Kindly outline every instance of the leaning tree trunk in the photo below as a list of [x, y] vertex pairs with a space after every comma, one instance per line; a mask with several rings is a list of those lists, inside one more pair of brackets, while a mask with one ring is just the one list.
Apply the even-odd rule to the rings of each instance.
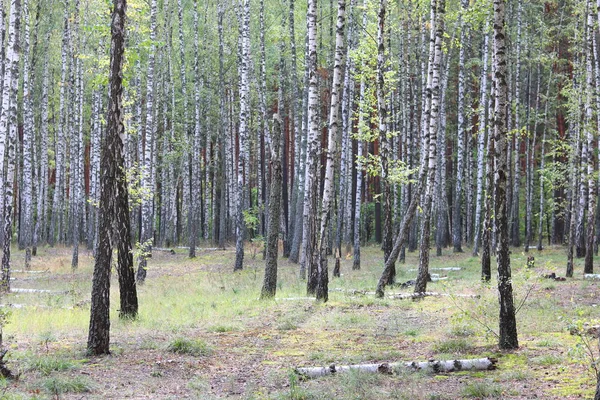
[[109, 354], [110, 318], [110, 277], [112, 248], [111, 237], [115, 207], [114, 201], [118, 194], [117, 183], [118, 169], [123, 167], [117, 164], [117, 154], [122, 144], [120, 137], [124, 132], [122, 105], [123, 80], [122, 69], [124, 50], [126, 0], [114, 0], [111, 30], [112, 35], [109, 86], [109, 98], [107, 118], [108, 123], [106, 137], [103, 143], [101, 159], [101, 197], [99, 213], [99, 237], [97, 255], [95, 261], [92, 287], [90, 321], [87, 349], [91, 355]]
[[507, 162], [507, 135], [506, 125], [507, 79], [505, 32], [505, 7], [504, 0], [494, 0], [494, 48], [495, 56], [493, 67], [495, 86], [494, 151], [496, 167], [494, 182], [495, 192], [494, 217], [497, 239], [497, 251], [498, 285], [500, 308], [499, 321], [499, 348], [504, 349], [513, 349], [518, 347], [517, 331], [511, 278], [507, 206], [506, 197], [508, 167]]
[[435, 10], [434, 17], [435, 34], [433, 39], [435, 42], [433, 49], [433, 57], [431, 83], [431, 88], [427, 88], [431, 93], [431, 99], [429, 131], [424, 133], [424, 137], [427, 151], [427, 173], [428, 173], [424, 195], [424, 202], [422, 207], [423, 213], [421, 224], [421, 236], [419, 260], [419, 270], [415, 285], [415, 293], [425, 292], [428, 278], [431, 226], [431, 215], [434, 190], [437, 155], [436, 140], [439, 118], [438, 120], [440, 95], [440, 68], [442, 53], [442, 40], [444, 32], [444, 24], [445, 0], [432, 0], [431, 5]]
[[267, 234], [265, 270], [264, 280], [261, 295], [261, 299], [270, 298], [274, 297], [276, 293], [277, 281], [277, 271], [278, 243], [280, 223], [281, 207], [282, 171], [282, 157], [281, 150], [282, 128], [280, 117], [274, 114], [271, 138], [271, 183], [269, 203], [269, 211], [268, 230]]
[[2, 173], [4, 168], [0, 167], [0, 179], [4, 175], [4, 202], [3, 253], [1, 271], [0, 290], [5, 291], [10, 291], [10, 264], [13, 217], [13, 192], [16, 163], [17, 119], [17, 108], [19, 73], [20, 20], [21, 4], [20, 0], [11, 0], [10, 14], [8, 32], [8, 39], [5, 70], [3, 79], [2, 98], [2, 112], [0, 116], [0, 154], [6, 155], [6, 171]]

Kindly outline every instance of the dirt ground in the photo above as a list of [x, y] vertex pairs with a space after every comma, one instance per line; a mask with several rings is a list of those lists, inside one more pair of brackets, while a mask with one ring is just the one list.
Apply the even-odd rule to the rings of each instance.
[[[242, 398], [271, 399], [379, 399], [383, 398], [416, 399], [502, 398], [507, 399], [573, 399], [593, 397], [594, 381], [589, 366], [591, 362], [579, 337], [570, 335], [567, 328], [573, 319], [594, 321], [598, 316], [598, 284], [578, 278], [559, 283], [541, 277], [549, 271], [561, 272], [564, 252], [558, 248], [536, 256], [538, 268], [525, 270], [524, 255], [514, 255], [515, 285], [521, 285], [515, 296], [519, 309], [520, 348], [513, 352], [499, 352], [494, 334], [497, 311], [494, 282], [483, 286], [478, 279], [478, 260], [463, 254], [432, 258], [432, 267], [461, 266], [462, 272], [441, 272], [447, 279], [429, 284], [430, 290], [450, 295], [413, 300], [377, 300], [371, 295], [353, 295], [332, 289], [329, 302], [323, 305], [304, 298], [303, 283], [295, 277], [297, 266], [280, 260], [280, 279], [288, 289], [266, 305], [256, 299], [262, 280], [262, 258], [247, 256], [246, 271], [235, 279], [231, 278], [232, 251], [206, 250], [196, 260], [189, 260], [180, 248], [175, 255], [156, 251], [150, 263], [158, 267], [149, 270], [147, 285], [140, 287], [140, 305], [152, 297], [155, 314], [169, 311], [157, 302], [158, 290], [173, 290], [164, 300], [177, 302], [181, 281], [198, 280], [207, 285], [206, 293], [198, 295], [197, 307], [221, 308], [220, 299], [241, 298], [222, 304], [229, 308], [224, 315], [212, 311], [192, 322], [154, 324], [143, 318], [135, 322], [113, 322], [110, 356], [89, 358], [84, 355], [89, 299], [92, 259], [83, 258], [87, 266], [71, 274], [68, 249], [47, 249], [34, 263], [33, 270], [48, 271], [40, 274], [14, 273], [13, 287], [71, 291], [68, 299], [51, 301], [52, 294], [11, 294], [2, 299], [2, 304], [22, 304], [23, 308], [12, 308], [11, 321], [35, 317], [36, 313], [49, 313], [49, 331], [37, 332], [16, 321], [6, 327], [5, 342], [9, 347], [9, 366], [21, 374], [18, 380], [4, 382], [3, 398], [121, 399]], [[488, 357], [498, 358], [497, 370], [443, 374], [403, 373], [390, 376], [358, 374], [339, 375], [303, 382], [294, 375], [293, 367]], [[342, 260], [342, 279], [330, 281], [330, 288], [372, 289], [380, 271], [379, 249], [366, 248], [361, 272], [351, 271], [351, 260]], [[201, 340], [211, 350], [202, 355], [176, 354], [166, 348], [175, 336]], [[31, 360], [46, 357], [72, 360], [74, 367], [47, 372], [31, 367]], [[408, 281], [414, 274], [417, 254], [410, 254], [405, 265], [399, 265], [398, 282]], [[49, 389], [48, 380], [54, 378], [68, 382], [83, 380], [87, 386], [79, 389]], [[81, 312], [81, 318], [64, 326], [59, 319]], [[452, 294], [481, 294], [481, 299], [454, 298]], [[590, 339], [591, 349], [597, 351], [596, 339]], [[387, 292], [411, 292], [411, 287]], [[113, 309], [118, 298], [113, 294]]]

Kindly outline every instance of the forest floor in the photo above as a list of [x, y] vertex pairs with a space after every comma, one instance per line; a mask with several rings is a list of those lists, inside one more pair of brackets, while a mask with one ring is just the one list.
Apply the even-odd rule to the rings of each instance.
[[[223, 398], [265, 399], [457, 399], [461, 398], [548, 399], [592, 398], [595, 386], [588, 349], [598, 352], [597, 340], [569, 334], [570, 325], [600, 321], [598, 282], [583, 280], [581, 259], [576, 261], [576, 278], [558, 282], [542, 276], [553, 272], [564, 277], [566, 250], [557, 247], [529, 253], [535, 256], [535, 268], [526, 268], [527, 255], [513, 248], [512, 265], [520, 348], [511, 352], [499, 352], [496, 343], [498, 306], [495, 274], [490, 285], [480, 282], [479, 258], [470, 256], [470, 252], [432, 257], [431, 267], [461, 267], [460, 271], [438, 272], [447, 279], [429, 283], [428, 290], [444, 293], [450, 296], [408, 300], [381, 299], [334, 289], [373, 290], [382, 268], [382, 253], [376, 246], [362, 248], [362, 270], [351, 271], [352, 259], [342, 260], [342, 277], [330, 280], [330, 301], [323, 305], [305, 297], [305, 282], [299, 279], [296, 265], [280, 259], [277, 300], [258, 301], [265, 261], [248, 248], [243, 272], [232, 273], [234, 250], [199, 250], [197, 259], [188, 259], [183, 248], [174, 253], [156, 251], [149, 263], [147, 282], [139, 287], [140, 317], [134, 321], [119, 321], [116, 273], [112, 278], [111, 356], [89, 358], [85, 355], [93, 261], [87, 250], [81, 252], [79, 269], [71, 271], [69, 248], [40, 248], [31, 268], [42, 273], [13, 272], [12, 288], [52, 290], [57, 293], [12, 293], [0, 298], [1, 305], [13, 304], [4, 333], [4, 343], [9, 349], [8, 366], [20, 375], [18, 380], [0, 381], [0, 399], [56, 398], [65, 399], [200, 399]], [[392, 375], [343, 374], [302, 382], [292, 373], [294, 367], [340, 365], [360, 363], [476, 358], [489, 356], [498, 358], [497, 371], [440, 374], [408, 373]], [[398, 264], [398, 283], [415, 278], [419, 254], [408, 252], [406, 264]], [[13, 251], [13, 269], [20, 269], [23, 252]], [[412, 287], [391, 289], [385, 294], [412, 292]], [[458, 294], [478, 294], [480, 298], [453, 297]]]

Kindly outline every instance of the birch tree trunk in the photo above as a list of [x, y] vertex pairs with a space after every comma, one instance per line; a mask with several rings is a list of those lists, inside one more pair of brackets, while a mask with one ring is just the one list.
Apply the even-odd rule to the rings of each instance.
[[65, 129], [67, 128], [66, 100], [67, 74], [68, 65], [67, 62], [67, 56], [69, 40], [69, 25], [68, 0], [65, 3], [63, 37], [61, 51], [61, 76], [59, 94], [59, 112], [60, 124], [57, 130], [55, 146], [55, 181], [51, 214], [51, 223], [48, 241], [50, 245], [54, 245], [57, 239], [60, 240], [61, 230], [61, 224], [64, 207], [64, 194], [66, 167], [65, 153], [66, 141]]
[[509, 229], [511, 229], [510, 235], [512, 239], [512, 245], [518, 248], [521, 244], [520, 239], [520, 213], [519, 209], [520, 203], [520, 151], [522, 134], [520, 116], [521, 118], [521, 92], [520, 88], [521, 82], [520, 74], [521, 64], [521, 48], [522, 14], [522, 3], [519, 1], [517, 13], [517, 35], [515, 47], [516, 47], [515, 83], [515, 96], [514, 100], [515, 124], [516, 133], [514, 136], [514, 150], [513, 161], [514, 165], [513, 172], [513, 181], [512, 196], [508, 196], [511, 200], [510, 206]]
[[484, 161], [486, 137], [486, 116], [488, 87], [487, 82], [488, 60], [488, 52], [489, 34], [487, 33], [489, 28], [489, 17], [486, 18], [484, 42], [482, 53], [483, 60], [482, 65], [480, 83], [480, 102], [479, 107], [478, 130], [477, 171], [477, 189], [475, 211], [473, 251], [472, 255], [477, 256], [479, 252], [479, 247], [482, 235], [481, 226], [482, 208], [484, 188]]
[[280, 116], [276, 114], [273, 118], [273, 124], [271, 138], [271, 183], [269, 205], [269, 216], [266, 249], [265, 273], [261, 295], [261, 299], [272, 298], [276, 295], [277, 281], [277, 266], [279, 233], [280, 227], [282, 176], [282, 168], [281, 164], [282, 156], [281, 151], [282, 127]]
[[[146, 193], [150, 194], [154, 194], [154, 189], [151, 176], [153, 155], [152, 148], [155, 138], [156, 127], [154, 121], [154, 83], [156, 39], [157, 0], [151, 0], [150, 11], [150, 40], [151, 42], [148, 57], [146, 104], [146, 116], [144, 156], [142, 180], [142, 184]], [[151, 256], [153, 231], [153, 196], [143, 196], [141, 208], [141, 226], [140, 243], [142, 247], [142, 252], [139, 261], [136, 278], [139, 284], [143, 284], [147, 274], [147, 257]]]
[[[353, 270], [359, 270], [361, 262], [360, 256], [361, 224], [361, 216], [363, 176], [363, 170], [362, 159], [364, 155], [364, 144], [362, 138], [368, 129], [367, 117], [365, 109], [365, 100], [366, 84], [364, 74], [362, 75], [360, 84], [358, 126], [359, 135], [357, 139], [356, 174], [356, 193], [355, 198], [353, 252]], [[363, 0], [363, 6], [362, 24], [365, 28], [367, 24], [367, 1]], [[365, 68], [365, 62], [363, 61], [361, 67], [361, 73]]]
[[432, 0], [431, 7], [435, 9], [434, 14], [435, 35], [434, 40], [431, 87], [427, 89], [431, 91], [431, 109], [429, 119], [428, 132], [424, 132], [424, 138], [428, 155], [427, 158], [428, 168], [426, 185], [424, 194], [423, 213], [421, 224], [421, 230], [419, 264], [419, 270], [415, 285], [415, 293], [425, 292], [427, 283], [428, 275], [430, 245], [431, 219], [432, 203], [434, 191], [437, 155], [436, 140], [438, 125], [438, 120], [440, 93], [440, 68], [442, 53], [442, 40], [444, 32], [444, 24], [445, 0]]
[[[458, 68], [459, 68], [458, 83], [458, 108], [457, 112], [458, 116], [457, 129], [458, 127], [457, 148], [456, 175], [455, 194], [453, 218], [453, 242], [454, 252], [458, 253], [462, 252], [462, 220], [461, 222], [462, 210], [463, 174], [464, 169], [465, 147], [464, 140], [466, 128], [465, 113], [465, 64], [467, 41], [467, 36], [469, 27], [465, 19], [461, 17], [461, 31]], [[466, 13], [469, 6], [469, 0], [461, 0], [462, 13]], [[446, 172], [442, 170], [442, 175]]]
[[[345, 0], [338, 0], [338, 4], [336, 30], [336, 40], [334, 65], [331, 92], [331, 96], [329, 116], [327, 158], [321, 208], [319, 216], [319, 230], [317, 233], [317, 243], [315, 257], [315, 263], [317, 271], [318, 281], [316, 292], [316, 299], [325, 302], [328, 300], [328, 275], [326, 245], [326, 236], [330, 217], [334, 188], [335, 161], [337, 158], [337, 151], [339, 116], [340, 90], [342, 75], [342, 66], [344, 54], [344, 41], [345, 9], [346, 5]], [[385, 7], [382, 3], [380, 3], [380, 7]]]
[[315, 280], [311, 281], [311, 274], [313, 270], [313, 260], [315, 241], [315, 219], [316, 209], [315, 205], [317, 193], [317, 169], [319, 145], [318, 120], [319, 105], [318, 96], [317, 58], [316, 35], [316, 0], [309, 0], [307, 11], [307, 41], [308, 48], [307, 69], [308, 75], [307, 120], [307, 145], [303, 212], [303, 228], [300, 259], [300, 275], [304, 278], [308, 272], [307, 287], [307, 293], [311, 294], [316, 291]]
[[[585, 274], [593, 274], [593, 263], [595, 230], [596, 193], [595, 164], [594, 138], [595, 139], [594, 131], [592, 127], [594, 122], [593, 115], [593, 96], [597, 89], [594, 84], [593, 55], [594, 53], [592, 36], [596, 34], [593, 29], [592, 1], [588, 0], [587, 29], [588, 32], [586, 40], [586, 98], [585, 127], [587, 146], [589, 150], [589, 154], [586, 167], [588, 172], [586, 176], [588, 189], [587, 219], [584, 270]], [[596, 64], [599, 61], [595, 60]]]
[[248, 183], [246, 177], [248, 165], [249, 153], [249, 130], [248, 126], [249, 112], [249, 72], [250, 50], [250, 0], [242, 0], [241, 35], [240, 84], [239, 143], [239, 153], [237, 167], [237, 200], [236, 223], [236, 257], [234, 267], [234, 271], [243, 269], [245, 225], [243, 212], [246, 208], [247, 203], [246, 198], [247, 187]]
[[46, 53], [44, 59], [42, 83], [41, 106], [40, 137], [40, 149], [39, 162], [40, 166], [38, 176], [37, 216], [33, 235], [32, 252], [35, 256], [37, 248], [37, 245], [46, 239], [47, 223], [48, 187], [48, 167], [49, 163], [48, 150], [48, 88], [49, 84], [48, 79], [48, 53]]
[[110, 332], [110, 277], [112, 250], [111, 236], [115, 207], [115, 199], [118, 195], [118, 182], [116, 182], [119, 166], [114, 155], [119, 152], [120, 136], [124, 131], [122, 108], [122, 68], [125, 40], [125, 22], [126, 0], [114, 0], [111, 28], [112, 39], [111, 46], [108, 112], [107, 116], [108, 124], [107, 134], [102, 148], [101, 165], [101, 199], [99, 213], [99, 238], [97, 256], [95, 260], [92, 288], [90, 320], [87, 347], [88, 352], [92, 355], [109, 354]]
[[22, 156], [23, 158], [23, 185], [21, 191], [21, 208], [22, 222], [20, 239], [25, 250], [25, 269], [30, 269], [32, 239], [33, 231], [33, 208], [34, 202], [33, 193], [33, 149], [35, 138], [35, 124], [33, 112], [33, 97], [31, 73], [32, 71], [30, 64], [30, 31], [29, 26], [30, 22], [29, 13], [28, 0], [23, 0], [23, 21], [24, 25], [23, 58], [23, 148]]
[[13, 192], [16, 163], [17, 119], [18, 86], [19, 78], [21, 4], [20, 0], [11, 0], [6, 59], [3, 81], [2, 96], [2, 111], [0, 115], [0, 155], [6, 154], [6, 172], [0, 166], [0, 178], [4, 176], [4, 200], [3, 253], [1, 271], [0, 290], [8, 292], [10, 288], [10, 265], [13, 216]]
[[494, 217], [497, 239], [497, 251], [498, 285], [500, 308], [499, 321], [499, 347], [504, 350], [518, 348], [517, 329], [516, 325], [511, 276], [509, 243], [508, 218], [506, 199], [507, 173], [508, 169], [507, 162], [507, 133], [506, 126], [507, 86], [506, 82], [507, 72], [506, 63], [505, 26], [505, 7], [504, 0], [494, 0], [494, 50], [495, 56], [493, 66], [495, 86], [494, 136], [495, 174], [494, 180], [495, 192]]
[[[388, 113], [386, 101], [387, 97], [385, 85], [386, 53], [385, 55], [385, 18], [386, 14], [387, 0], [379, 0], [377, 41], [378, 45], [377, 62], [377, 83], [376, 88], [379, 130], [381, 169], [381, 180], [383, 200], [383, 211], [384, 217], [382, 241], [382, 246], [384, 254], [384, 260], [388, 259], [392, 249], [392, 193], [389, 178], [389, 160], [391, 156], [390, 145], [388, 137]], [[393, 284], [395, 280], [395, 265], [394, 265], [387, 284]]]

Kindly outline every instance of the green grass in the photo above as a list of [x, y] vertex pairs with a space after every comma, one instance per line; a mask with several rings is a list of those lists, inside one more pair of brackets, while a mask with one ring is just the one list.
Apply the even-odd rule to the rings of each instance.
[[486, 381], [478, 381], [473, 383], [468, 384], [463, 388], [462, 392], [463, 396], [471, 398], [481, 399], [490, 398], [500, 398], [503, 391], [501, 387], [493, 383]]
[[472, 345], [466, 339], [460, 338], [458, 339], [449, 339], [439, 342], [434, 345], [433, 350], [438, 353], [459, 354], [465, 353], [472, 349]]
[[[463, 374], [447, 374], [441, 378], [423, 374], [395, 376], [340, 375], [306, 382], [291, 382], [286, 370], [296, 366], [321, 366], [384, 361], [425, 361], [430, 358], [469, 358], [496, 352], [497, 338], [487, 328], [498, 331], [498, 304], [496, 283], [482, 284], [479, 277], [479, 259], [445, 250], [442, 257], [431, 256], [431, 267], [463, 267], [462, 271], [450, 275], [452, 280], [429, 284], [428, 290], [450, 293], [478, 293], [480, 298], [427, 298], [420, 301], [381, 299], [332, 291], [326, 305], [309, 300], [282, 300], [306, 296], [306, 283], [298, 278], [298, 266], [280, 258], [278, 292], [274, 301], [259, 301], [264, 261], [246, 256], [244, 271], [232, 273], [234, 251], [200, 252], [196, 259], [190, 261], [179, 249], [176, 255], [157, 254], [150, 260], [147, 283], [139, 288], [140, 315], [136, 321], [121, 321], [118, 317], [118, 284], [114, 275], [111, 293], [111, 356], [95, 358], [84, 364], [75, 359], [83, 349], [89, 323], [89, 304], [83, 307], [75, 306], [89, 299], [93, 259], [84, 252], [76, 275], [70, 272], [70, 249], [40, 248], [41, 257], [34, 258], [34, 269], [42, 269], [45, 263], [52, 272], [38, 281], [28, 281], [31, 287], [55, 290], [75, 288], [71, 293], [57, 297], [8, 294], [5, 302], [52, 307], [14, 309], [5, 333], [11, 367], [24, 372], [15, 392], [27, 399], [35, 386], [45, 395], [79, 390], [71, 375], [80, 375], [75, 369], [119, 370], [125, 375], [139, 372], [141, 377], [130, 384], [141, 397], [169, 398], [162, 386], [179, 385], [191, 398], [232, 397], [267, 399], [442, 399], [500, 397], [511, 385], [528, 387], [541, 398], [561, 399], [577, 393], [588, 393], [594, 385], [593, 379], [581, 372], [590, 365], [565, 356], [578, 341], [564, 330], [569, 320], [596, 316], [598, 310], [591, 306], [589, 298], [600, 284], [591, 282], [552, 283], [556, 290], [545, 290], [536, 271], [524, 271], [525, 257], [517, 250], [513, 251], [513, 281], [516, 304], [526, 297], [532, 284], [536, 285], [517, 316], [521, 347], [517, 352], [493, 355], [499, 359], [498, 370]], [[342, 278], [330, 280], [330, 288], [373, 290], [381, 272], [381, 252], [376, 245], [362, 247], [362, 270], [352, 271], [352, 259], [342, 259]], [[564, 265], [564, 249], [556, 247], [535, 254], [537, 269], [544, 265]], [[407, 254], [406, 264], [397, 263], [399, 282], [414, 278], [415, 273], [407, 271], [418, 263], [418, 252]], [[220, 384], [208, 355], [219, 355], [219, 368], [230, 371], [233, 377]], [[582, 377], [573, 385], [556, 387], [556, 394], [550, 390], [546, 379], [560, 379], [574, 376]], [[563, 285], [572, 284], [574, 302], [557, 303]], [[257, 376], [250, 367], [259, 364], [269, 378]], [[178, 360], [155, 368], [156, 361], [167, 358]], [[261, 388], [265, 378], [269, 380], [269, 392]], [[170, 352], [196, 357], [173, 357]], [[247, 381], [242, 385], [236, 380], [239, 376]], [[389, 287], [388, 294], [402, 291]], [[443, 385], [446, 381], [452, 382], [446, 391]], [[60, 254], [52, 259], [46, 252]], [[588, 302], [578, 304], [580, 297]], [[16, 258], [23, 256], [15, 249]]]
[[44, 380], [41, 385], [46, 392], [57, 397], [62, 394], [67, 393], [84, 393], [91, 392], [93, 388], [92, 383], [87, 379], [80, 377], [69, 378], [57, 377], [51, 377]]
[[206, 356], [211, 354], [212, 352], [211, 348], [203, 341], [199, 339], [177, 338], [171, 341], [167, 347], [168, 351], [179, 354], [185, 354], [197, 356]]
[[32, 371], [36, 371], [40, 373], [45, 376], [47, 376], [54, 372], [62, 372], [74, 369], [78, 367], [78, 363], [71, 360], [65, 358], [52, 355], [46, 355], [48, 356], [33, 357], [27, 361], [27, 370]]

